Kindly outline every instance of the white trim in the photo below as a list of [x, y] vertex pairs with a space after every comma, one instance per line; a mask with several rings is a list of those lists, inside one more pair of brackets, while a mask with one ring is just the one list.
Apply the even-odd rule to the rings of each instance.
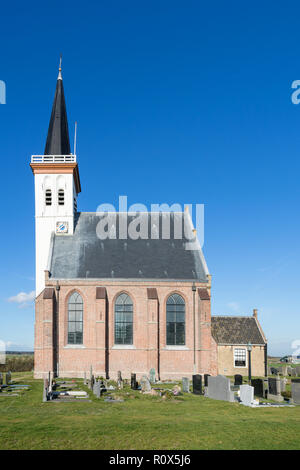
[[127, 345], [123, 344], [125, 345], [119, 344], [121, 345], [116, 345], [112, 346], [111, 350], [119, 350], [117, 349], [122, 350], [130, 349], [132, 350], [137, 348], [133, 345]]
[[167, 345], [163, 348], [161, 349], [166, 350], [189, 350], [191, 349], [184, 345], [181, 346], [179, 345]]
[[71, 163], [76, 162], [76, 155], [71, 154], [69, 155], [32, 155], [31, 158], [31, 163]]
[[87, 348], [83, 345], [77, 344], [68, 344], [64, 346], [64, 349], [85, 349]]
[[[247, 348], [243, 347], [234, 347], [233, 350], [233, 367], [236, 368], [241, 368], [245, 369], [248, 368], [248, 363], [247, 363], [248, 361]], [[246, 351], [246, 355], [245, 366], [236, 366], [235, 363], [235, 350], [237, 349], [241, 349]]]

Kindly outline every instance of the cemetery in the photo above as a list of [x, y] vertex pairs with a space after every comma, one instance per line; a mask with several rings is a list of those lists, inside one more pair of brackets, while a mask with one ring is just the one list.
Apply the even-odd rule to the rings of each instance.
[[92, 366], [83, 379], [57, 378], [50, 371], [44, 379], [34, 380], [31, 372], [0, 373], [0, 449], [164, 449], [295, 449], [299, 445], [300, 395], [300, 380], [287, 369], [279, 370], [267, 377], [253, 377], [249, 383], [248, 378], [237, 374], [233, 377], [194, 374], [192, 378], [184, 377], [180, 380], [158, 380], [155, 369], [151, 369], [148, 374], [138, 378], [134, 371], [129, 378], [123, 378], [121, 370], [116, 381], [94, 376]]

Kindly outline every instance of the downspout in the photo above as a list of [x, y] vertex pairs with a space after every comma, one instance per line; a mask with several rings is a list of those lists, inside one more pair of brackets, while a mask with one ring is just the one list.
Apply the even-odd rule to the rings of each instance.
[[193, 369], [195, 375], [196, 373], [196, 334], [195, 315], [195, 299], [196, 287], [194, 282], [192, 286], [193, 296]]
[[157, 359], [158, 379], [160, 382], [160, 306], [158, 298], [157, 300]]
[[268, 375], [268, 363], [267, 348], [267, 343], [265, 343], [264, 350], [264, 359], [265, 365], [264, 363], [265, 367], [265, 377], [269, 376]]
[[59, 377], [59, 297], [60, 287], [58, 282], [57, 280], [56, 287], [56, 294], [57, 292], [56, 299], [55, 317], [54, 322], [54, 335], [53, 333], [54, 341], [54, 350], [55, 354], [54, 365], [54, 375], [55, 377]]

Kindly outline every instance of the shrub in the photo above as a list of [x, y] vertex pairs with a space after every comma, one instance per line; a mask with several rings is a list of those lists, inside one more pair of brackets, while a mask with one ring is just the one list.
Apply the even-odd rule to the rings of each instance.
[[6, 363], [0, 366], [0, 371], [2, 372], [6, 372], [10, 371], [13, 372], [17, 372], [32, 371], [34, 366], [34, 356], [32, 355], [7, 355], [6, 358]]

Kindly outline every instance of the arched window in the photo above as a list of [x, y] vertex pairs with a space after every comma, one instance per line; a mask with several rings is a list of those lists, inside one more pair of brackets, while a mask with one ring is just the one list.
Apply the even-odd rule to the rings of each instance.
[[83, 344], [83, 302], [82, 298], [80, 294], [75, 292], [69, 297], [68, 308], [68, 344]]
[[131, 298], [125, 293], [121, 293], [117, 298], [115, 302], [115, 344], [133, 344], [133, 304]]
[[166, 339], [167, 345], [185, 345], [185, 301], [180, 295], [176, 294], [172, 294], [167, 301], [167, 313], [166, 317], [167, 327], [167, 337]]
[[59, 189], [58, 192], [58, 205], [64, 205], [64, 191], [63, 189]]
[[51, 206], [52, 204], [52, 193], [51, 189], [46, 189], [45, 194], [45, 202], [46, 206]]

